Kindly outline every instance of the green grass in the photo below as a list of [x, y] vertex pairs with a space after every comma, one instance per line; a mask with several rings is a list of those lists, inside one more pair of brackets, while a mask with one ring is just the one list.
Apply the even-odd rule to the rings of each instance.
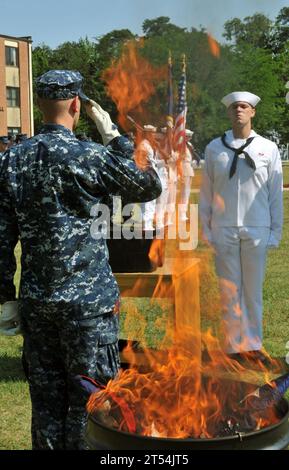
[[284, 184], [289, 185], [289, 160], [287, 164], [287, 162], [283, 164], [283, 176]]
[[289, 339], [289, 272], [289, 190], [284, 193], [284, 224], [282, 241], [278, 250], [274, 250], [269, 253], [264, 289], [264, 343], [266, 348], [275, 355], [284, 356], [289, 350], [285, 346]]
[[[22, 338], [18, 337], [11, 338], [0, 336], [0, 450], [31, 449], [30, 430], [30, 403], [27, 384], [22, 371], [21, 360]], [[289, 352], [285, 345], [289, 340], [289, 268], [289, 191], [284, 193], [284, 205], [285, 213], [283, 239], [279, 249], [269, 253], [264, 290], [264, 344], [269, 353], [273, 356], [284, 356]], [[121, 336], [126, 337], [130, 334], [137, 340], [146, 335], [148, 347], [160, 343], [164, 336], [166, 323], [172, 325], [172, 310], [166, 301], [152, 303], [148, 300], [137, 299], [135, 306], [125, 300], [122, 309], [122, 329]], [[201, 272], [201, 289], [200, 296], [203, 321], [203, 327], [212, 326], [213, 328], [217, 321], [218, 304], [217, 300], [217, 285], [213, 267], [209, 256], [209, 263], [203, 263], [203, 268]], [[201, 259], [207, 259], [207, 251], [202, 244], [193, 254]], [[289, 167], [284, 172], [285, 180], [289, 182]], [[20, 255], [20, 248], [18, 245], [16, 252], [18, 260]], [[19, 269], [15, 278], [17, 284], [19, 281]], [[126, 322], [125, 311], [129, 313], [129, 321]], [[192, 200], [197, 201], [197, 196], [193, 193]]]

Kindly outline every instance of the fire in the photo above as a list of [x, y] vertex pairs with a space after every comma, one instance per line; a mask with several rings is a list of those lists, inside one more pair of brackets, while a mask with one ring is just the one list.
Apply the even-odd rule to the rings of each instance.
[[[169, 350], [166, 363], [157, 362], [154, 356], [154, 370], [146, 373], [139, 373], [135, 368], [122, 371], [117, 379], [109, 382], [105, 391], [97, 393], [91, 397], [88, 406], [88, 411], [96, 414], [97, 418], [101, 420], [101, 412], [104, 406], [110, 400], [113, 415], [120, 416], [113, 427], [128, 432], [135, 432], [142, 435], [168, 438], [212, 438], [217, 434], [223, 436], [234, 426], [238, 429], [239, 421], [249, 432], [279, 421], [273, 409], [269, 408], [264, 417], [259, 410], [248, 409], [240, 404], [240, 398], [245, 390], [249, 391], [255, 386], [245, 386], [243, 393], [239, 382], [228, 380], [222, 380], [210, 369], [203, 369], [203, 375], [199, 375], [199, 363], [192, 359], [190, 349], [181, 344]], [[244, 369], [238, 365], [234, 364], [239, 374], [244, 373]], [[213, 366], [220, 369], [222, 361]], [[224, 366], [225, 358], [222, 358]], [[118, 410], [114, 404], [118, 404]]]
[[[109, 382], [104, 390], [91, 395], [87, 410], [105, 425], [119, 430], [142, 435], [166, 438], [210, 438], [237, 434], [241, 431], [253, 431], [278, 421], [274, 406], [264, 409], [256, 407], [256, 387], [270, 382], [272, 374], [262, 363], [258, 364], [258, 370], [248, 370], [244, 365], [226, 355], [221, 341], [212, 330], [201, 331], [199, 291], [199, 271], [205, 272], [203, 279], [213, 281], [204, 255], [201, 259], [191, 259], [176, 251], [177, 242], [166, 240], [166, 252], [170, 251], [171, 263], [166, 258], [164, 268], [156, 282], [152, 282], [153, 277], [148, 274], [139, 279], [129, 292], [129, 296], [140, 296], [152, 289], [151, 305], [168, 298], [174, 306], [174, 325], [168, 322], [168, 327], [155, 349], [147, 347], [145, 336], [149, 326], [145, 321], [142, 311], [134, 302], [130, 301], [125, 322], [125, 328], [136, 322], [141, 339], [142, 350], [137, 352], [129, 342], [124, 355], [132, 367], [120, 371], [117, 377]], [[126, 116], [130, 111], [143, 106], [155, 90], [152, 82], [166, 72], [152, 67], [146, 60], [139, 56], [136, 43], [129, 43], [119, 61], [111, 66], [104, 75], [110, 95], [118, 107], [120, 124], [125, 128], [127, 124]], [[164, 252], [163, 240], [155, 240], [150, 251], [150, 259], [157, 266], [161, 265]], [[233, 300], [237, 292], [236, 286], [224, 280], [224, 294]], [[208, 40], [213, 54], [218, 58], [220, 51], [216, 41], [208, 34]], [[206, 300], [212, 311], [216, 311], [220, 301], [211, 302], [209, 291]], [[236, 304], [236, 323], [242, 315], [240, 306]], [[216, 202], [221, 211], [225, 209], [221, 196]], [[140, 150], [139, 162], [144, 164]], [[164, 323], [161, 316], [155, 322]], [[222, 320], [219, 329], [222, 334]], [[242, 347], [247, 350], [245, 342]]]
[[149, 254], [149, 258], [151, 261], [153, 265], [158, 267], [163, 265], [164, 259], [164, 243], [165, 243], [164, 239], [154, 239], [151, 246]]
[[[106, 389], [91, 396], [88, 405], [88, 411], [104, 424], [109, 424], [116, 429], [148, 436], [168, 438], [208, 438], [231, 435], [242, 430], [253, 431], [278, 421], [274, 408], [270, 407], [264, 411], [252, 406], [252, 400], [244, 399], [260, 385], [270, 381], [270, 372], [261, 364], [258, 371], [248, 370], [241, 364], [224, 353], [218, 339], [210, 330], [201, 334], [199, 319], [198, 303], [193, 304], [194, 291], [191, 284], [192, 276], [190, 272], [181, 278], [182, 285], [178, 285], [183, 259], [175, 259], [173, 269], [173, 285], [169, 285], [162, 276], [155, 287], [154, 295], [172, 297], [172, 288], [175, 294], [187, 298], [188, 308], [184, 307], [181, 318], [177, 316], [172, 340], [169, 346], [166, 335], [163, 343], [155, 350], [144, 347], [141, 355], [128, 345], [126, 356], [132, 364], [142, 365], [142, 372], [134, 366], [126, 370], [121, 370], [117, 378], [108, 383]], [[110, 410], [103, 420], [103, 408], [107, 409], [107, 402], [110, 402]], [[201, 343], [208, 356], [207, 360], [201, 357]], [[142, 318], [141, 313], [135, 311], [134, 315], [141, 324]], [[107, 421], [107, 415], [116, 417], [115, 421]], [[143, 324], [142, 331], [147, 328]]]
[[219, 58], [220, 56], [220, 47], [218, 43], [213, 37], [212, 35], [208, 33], [208, 35], [207, 33], [209, 46], [211, 52], [214, 57]]
[[157, 68], [151, 65], [145, 58], [141, 57], [139, 51], [142, 44], [135, 41], [129, 41], [125, 46], [122, 55], [118, 61], [113, 63], [103, 74], [103, 78], [106, 83], [108, 93], [117, 106], [119, 114], [119, 122], [124, 129], [128, 129], [129, 124], [126, 116], [132, 111], [137, 111], [143, 115], [147, 114], [144, 105], [155, 92], [155, 83], [165, 79], [167, 71], [166, 66]]

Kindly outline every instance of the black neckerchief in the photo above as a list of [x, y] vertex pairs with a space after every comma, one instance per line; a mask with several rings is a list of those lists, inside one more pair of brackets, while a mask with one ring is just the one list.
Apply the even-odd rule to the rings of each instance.
[[254, 137], [251, 137], [246, 140], [245, 144], [238, 148], [231, 147], [226, 141], [225, 139], [226, 137], [226, 136], [225, 132], [221, 138], [223, 145], [228, 148], [234, 152], [234, 156], [232, 164], [230, 169], [229, 178], [232, 178], [236, 171], [238, 160], [238, 156], [243, 153], [244, 154], [246, 163], [254, 170], [256, 170], [256, 166], [254, 161], [244, 149], [253, 141]]

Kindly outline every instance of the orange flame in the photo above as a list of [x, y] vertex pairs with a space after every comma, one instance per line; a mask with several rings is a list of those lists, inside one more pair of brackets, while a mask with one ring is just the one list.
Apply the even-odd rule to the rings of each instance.
[[[211, 367], [203, 368], [203, 375], [199, 374], [199, 363], [192, 358], [191, 350], [183, 340], [168, 351], [161, 362], [160, 357], [152, 354], [148, 357], [153, 363], [154, 369], [146, 373], [140, 373], [134, 368], [122, 371], [116, 379], [109, 382], [105, 391], [92, 395], [88, 404], [88, 412], [96, 413], [96, 417], [101, 420], [101, 408], [111, 396], [114, 402], [118, 400], [127, 404], [127, 410], [124, 418], [114, 425], [117, 429], [131, 432], [129, 425], [133, 414], [136, 425], [136, 433], [147, 436], [178, 438], [209, 438], [214, 437], [220, 423], [225, 423], [233, 412], [237, 412], [240, 418], [247, 412], [245, 407], [239, 404], [241, 397], [248, 392], [252, 392], [257, 386], [244, 384], [244, 391], [240, 392], [240, 382], [234, 382], [230, 378], [220, 380], [224, 372], [223, 367], [227, 364], [227, 370], [236, 376], [244, 375], [246, 371], [235, 361], [230, 361], [223, 356], [221, 360], [212, 354], [213, 363]], [[269, 409], [265, 416], [258, 416], [258, 411], [250, 410], [250, 419], [254, 424], [256, 430], [279, 421], [273, 409]], [[124, 405], [120, 409], [123, 415]], [[103, 424], [108, 425], [105, 419]]]
[[164, 259], [164, 239], [154, 239], [150, 249], [149, 255], [149, 259], [150, 259], [153, 266], [159, 267], [163, 265]]
[[219, 58], [220, 56], [220, 47], [218, 43], [213, 37], [212, 35], [208, 33], [207, 35], [208, 37], [208, 41], [209, 47], [211, 52], [214, 57]]
[[[117, 377], [108, 383], [106, 389], [91, 396], [88, 405], [88, 411], [104, 424], [122, 430], [148, 436], [178, 438], [209, 438], [216, 437], [234, 423], [234, 417], [241, 421], [246, 416], [252, 425], [251, 431], [276, 423], [278, 419], [273, 406], [265, 412], [248, 409], [248, 403], [242, 400], [259, 386], [272, 381], [272, 370], [267, 368], [262, 362], [257, 362], [254, 369], [233, 359], [224, 352], [229, 330], [232, 340], [240, 329], [241, 309], [237, 301], [237, 287], [226, 279], [217, 280], [211, 270], [212, 259], [200, 249], [197, 258], [192, 258], [192, 253], [184, 253], [177, 251], [177, 240], [165, 240], [165, 258], [164, 265], [153, 272], [135, 276], [137, 280], [130, 289], [125, 283], [126, 290], [122, 292], [124, 297], [150, 297], [150, 314], [146, 319], [142, 307], [129, 298], [124, 328], [130, 331], [131, 326], [135, 324], [141, 343], [141, 349], [129, 344], [122, 357], [132, 366], [128, 369], [121, 370]], [[146, 336], [152, 327], [151, 317], [157, 303], [161, 309], [166, 301], [171, 303], [174, 312], [173, 321], [167, 321], [167, 326], [160, 340], [155, 340], [154, 348], [148, 346]], [[234, 304], [236, 322], [229, 327], [224, 326], [226, 313], [224, 307], [229, 302]], [[163, 240], [155, 240], [149, 256], [158, 265]], [[218, 325], [201, 332], [200, 310], [204, 316], [206, 310], [207, 316], [204, 320], [218, 320]], [[160, 331], [167, 320], [161, 313], [153, 323]], [[203, 280], [202, 287], [206, 294], [200, 303], [199, 295], [200, 288], [199, 284], [200, 274]], [[215, 298], [212, 292], [220, 282], [222, 294]], [[280, 370], [279, 364], [271, 360], [272, 368], [276, 375]], [[245, 339], [240, 347], [245, 351], [248, 350]], [[206, 291], [206, 282], [210, 286]]]
[[103, 78], [106, 83], [108, 93], [117, 106], [119, 113], [119, 122], [124, 129], [128, 129], [127, 115], [131, 111], [136, 110], [143, 114], [145, 110], [143, 106], [155, 92], [155, 84], [161, 80], [166, 78], [166, 66], [158, 68], [153, 66], [144, 58], [140, 56], [139, 51], [140, 44], [135, 41], [129, 41], [125, 46], [121, 57], [118, 61], [113, 63], [103, 74]]
[[[88, 404], [88, 411], [104, 424], [129, 432], [134, 432], [146, 436], [178, 438], [214, 438], [217, 432], [231, 420], [231, 414], [237, 414], [240, 420], [244, 416], [249, 416], [256, 430], [278, 421], [277, 417], [271, 408], [260, 416], [258, 410], [252, 410], [248, 413], [244, 404], [239, 404], [243, 398], [257, 388], [256, 386], [270, 381], [269, 371], [261, 363], [258, 370], [248, 370], [238, 362], [229, 358], [222, 349], [217, 337], [209, 330], [201, 335], [199, 322], [198, 283], [198, 263], [181, 258], [175, 258], [170, 265], [163, 266], [163, 273], [156, 282], [152, 302], [161, 297], [173, 299], [175, 312], [175, 325], [173, 331], [168, 329], [164, 338], [156, 350], [145, 347], [145, 340], [141, 352], [129, 345], [124, 355], [131, 364], [145, 367], [146, 372], [141, 372], [135, 367], [120, 372], [117, 378], [109, 382], [105, 391], [92, 395]], [[141, 311], [134, 307], [128, 321], [135, 320], [140, 327], [144, 336], [148, 326], [145, 322]], [[103, 408], [107, 406], [109, 400], [112, 414], [120, 415], [119, 420], [113, 421], [109, 413], [103, 414]], [[140, 294], [145, 285], [141, 281], [129, 295], [136, 295], [138, 289]], [[208, 355], [210, 361], [201, 360], [201, 342]], [[115, 411], [115, 402], [122, 403], [119, 413]], [[135, 431], [131, 430], [132, 415], [134, 417]], [[168, 272], [172, 273], [171, 282], [168, 282]], [[233, 286], [227, 285], [234, 295], [235, 290]], [[153, 272], [145, 277], [154, 276]], [[125, 412], [124, 402], [127, 406]]]

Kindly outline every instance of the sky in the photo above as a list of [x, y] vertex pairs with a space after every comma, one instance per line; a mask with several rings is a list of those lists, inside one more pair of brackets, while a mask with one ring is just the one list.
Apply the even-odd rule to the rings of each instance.
[[159, 16], [168, 16], [175, 25], [188, 28], [204, 26], [218, 41], [225, 42], [222, 36], [224, 22], [235, 17], [242, 19], [257, 12], [261, 12], [274, 20], [281, 8], [288, 6], [288, 0], [44, 0], [0, 0], [1, 21], [0, 34], [12, 36], [32, 36], [34, 46], [44, 43], [53, 48], [66, 41], [76, 41], [87, 36], [90, 41], [115, 29], [130, 29], [132, 33], [142, 35], [142, 24], [145, 19], [153, 19]]

